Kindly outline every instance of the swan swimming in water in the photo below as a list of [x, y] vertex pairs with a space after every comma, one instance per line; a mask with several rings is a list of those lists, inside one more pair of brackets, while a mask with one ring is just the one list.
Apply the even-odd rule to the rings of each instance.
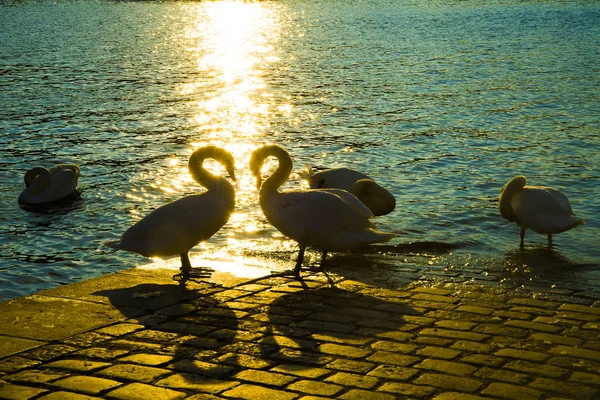
[[18, 204], [34, 205], [38, 205], [55, 202], [75, 193], [80, 173], [80, 169], [78, 165], [74, 164], [57, 164], [49, 169], [42, 167], [36, 167], [29, 170], [24, 177], [26, 188], [20, 195], [18, 199]]
[[[373, 217], [372, 212], [350, 193], [340, 189], [320, 189], [277, 191], [288, 179], [292, 170], [292, 159], [285, 149], [277, 145], [266, 145], [255, 150], [251, 155], [250, 168], [257, 181], [257, 186], [260, 190], [260, 205], [268, 221], [284, 235], [298, 242], [300, 248], [293, 275], [299, 278], [306, 247], [314, 248], [323, 251], [322, 263], [328, 251], [347, 251], [372, 243], [389, 241], [395, 234], [378, 231], [369, 218]], [[261, 172], [265, 159], [271, 156], [277, 158], [279, 163], [277, 169], [261, 183]]]
[[382, 187], [367, 175], [355, 170], [347, 168], [339, 168], [329, 169], [315, 173], [309, 165], [307, 164], [301, 175], [308, 182], [311, 189], [326, 188], [338, 188], [348, 191], [353, 194], [377, 216], [388, 214], [395, 209], [396, 203], [395, 197], [387, 190]]
[[181, 276], [189, 276], [192, 270], [188, 254], [189, 250], [197, 244], [210, 238], [227, 222], [235, 207], [235, 195], [233, 186], [223, 177], [216, 176], [204, 168], [203, 162], [210, 157], [223, 165], [231, 178], [235, 181], [234, 158], [230, 153], [219, 147], [210, 145], [195, 150], [190, 157], [188, 164], [189, 171], [194, 180], [208, 190], [202, 193], [190, 195], [161, 206], [153, 211], [128, 229], [119, 240], [104, 243], [113, 248], [135, 252], [147, 257], [180, 255], [181, 261]]
[[526, 178], [522, 176], [515, 176], [502, 189], [498, 205], [501, 215], [509, 221], [514, 222], [521, 228], [520, 235], [521, 240], [520, 245], [524, 246], [525, 229], [529, 228], [538, 233], [547, 235], [549, 245], [552, 240], [552, 234], [557, 234], [571, 229], [585, 223], [584, 219], [576, 218], [568, 199], [560, 190], [549, 187], [533, 186], [526, 186]]

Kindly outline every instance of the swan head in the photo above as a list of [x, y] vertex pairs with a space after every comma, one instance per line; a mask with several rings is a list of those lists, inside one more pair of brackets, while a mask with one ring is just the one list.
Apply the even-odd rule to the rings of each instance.
[[25, 186], [28, 188], [31, 186], [38, 177], [49, 177], [51, 176], [51, 172], [46, 168], [42, 167], [35, 167], [26, 172], [24, 179]]
[[499, 210], [503, 218], [504, 218], [511, 222], [515, 221], [515, 217], [514, 213], [512, 209], [511, 201], [512, 197], [515, 193], [523, 188], [526, 184], [526, 180], [525, 176], [514, 176], [507, 184], [502, 187], [498, 204]]
[[376, 216], [387, 214], [394, 210], [396, 203], [395, 197], [387, 190], [382, 187], [371, 179], [359, 179], [354, 183], [350, 189], [350, 192], [360, 199], [362, 203], [366, 205]]
[[188, 168], [192, 176], [196, 180], [201, 179], [200, 177], [203, 173], [199, 171], [207, 172], [201, 168], [205, 159], [211, 158], [218, 161], [225, 169], [233, 181], [236, 182], [235, 169], [235, 161], [233, 156], [226, 150], [217, 146], [212, 145], [208, 145], [195, 150], [190, 157], [188, 163]]

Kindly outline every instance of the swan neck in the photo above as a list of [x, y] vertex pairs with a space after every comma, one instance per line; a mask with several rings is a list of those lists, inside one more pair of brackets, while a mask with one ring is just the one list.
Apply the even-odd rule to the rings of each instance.
[[28, 171], [25, 175], [25, 184], [29, 191], [34, 195], [38, 195], [42, 193], [51, 185], [52, 179], [52, 175], [50, 171], [46, 168], [40, 167], [35, 167]]
[[225, 178], [216, 175], [208, 171], [203, 165], [205, 160], [211, 158], [223, 165], [234, 179], [233, 170], [233, 160], [230, 154], [224, 150], [213, 146], [209, 146], [196, 150], [190, 157], [188, 164], [188, 170], [193, 179], [200, 185], [209, 189], [222, 181], [229, 183]]
[[514, 220], [514, 214], [511, 203], [513, 195], [517, 192], [521, 190], [526, 184], [526, 178], [522, 176], [517, 176], [510, 180], [503, 188], [500, 197], [498, 206], [501, 214], [504, 218], [510, 221]]
[[293, 162], [288, 152], [278, 146], [269, 147], [269, 151], [265, 152], [263, 160], [270, 156], [276, 157], [278, 161], [278, 165], [275, 171], [267, 178], [266, 178], [261, 187], [261, 191], [276, 191], [286, 182], [290, 175], [293, 167]]

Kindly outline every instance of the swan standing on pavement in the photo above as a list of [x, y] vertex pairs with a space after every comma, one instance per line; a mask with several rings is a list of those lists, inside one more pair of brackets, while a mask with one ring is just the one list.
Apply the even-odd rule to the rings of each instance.
[[38, 205], [55, 202], [75, 193], [80, 173], [80, 169], [78, 165], [74, 164], [57, 164], [49, 169], [42, 167], [36, 167], [29, 170], [24, 177], [26, 188], [20, 195], [18, 199], [19, 204]]
[[[341, 189], [322, 189], [277, 191], [288, 179], [292, 170], [292, 159], [285, 149], [277, 145], [265, 145], [251, 153], [250, 168], [257, 181], [257, 186], [260, 190], [260, 205], [268, 221], [284, 235], [298, 242], [300, 248], [293, 275], [299, 278], [306, 247], [314, 248], [323, 251], [322, 264], [325, 259], [327, 251], [346, 251], [372, 243], [389, 241], [396, 234], [380, 232], [369, 219], [373, 214], [356, 197]], [[271, 156], [277, 158], [279, 163], [277, 169], [261, 184], [261, 172], [265, 159]]]
[[302, 172], [302, 177], [308, 182], [311, 189], [326, 188], [339, 188], [350, 192], [360, 199], [373, 213], [376, 217], [387, 214], [394, 210], [396, 203], [395, 197], [387, 190], [382, 187], [367, 175], [352, 169], [346, 168], [339, 168], [329, 169], [315, 173], [308, 164]]
[[557, 234], [571, 229], [585, 223], [584, 219], [576, 217], [566, 196], [560, 191], [551, 187], [531, 186], [526, 186], [526, 178], [522, 176], [515, 176], [502, 189], [498, 205], [501, 215], [509, 221], [514, 222], [521, 228], [520, 235], [521, 240], [520, 245], [524, 246], [525, 229], [529, 228], [538, 233], [547, 235], [549, 246], [552, 242], [552, 234]]
[[225, 178], [214, 175], [204, 168], [203, 164], [206, 159], [211, 158], [222, 164], [235, 182], [234, 159], [230, 153], [220, 147], [212, 146], [205, 146], [194, 151], [190, 157], [188, 164], [188, 169], [194, 180], [207, 189], [206, 192], [186, 196], [156, 209], [128, 229], [119, 240], [104, 243], [113, 248], [135, 252], [147, 257], [159, 257], [179, 255], [181, 259], [181, 276], [189, 276], [192, 269], [188, 254], [189, 250], [200, 242], [205, 241], [215, 234], [228, 220], [234, 209], [235, 203], [234, 187]]

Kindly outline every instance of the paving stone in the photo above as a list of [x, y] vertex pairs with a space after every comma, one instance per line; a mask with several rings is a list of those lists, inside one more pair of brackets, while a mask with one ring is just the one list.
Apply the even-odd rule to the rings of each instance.
[[422, 361], [420, 357], [405, 355], [400, 354], [391, 352], [379, 351], [367, 358], [366, 360], [380, 363], [403, 366], [408, 366], [420, 361]]
[[279, 373], [263, 371], [259, 370], [247, 369], [236, 374], [234, 377], [239, 380], [253, 382], [270, 386], [284, 386], [296, 379], [294, 376], [287, 375]]
[[[34, 360], [45, 361], [49, 361], [55, 358], [60, 357], [76, 351], [80, 348], [65, 344], [50, 344], [45, 346], [39, 347], [22, 354], [24, 357], [29, 358]], [[3, 337], [1, 340], [2, 341], [6, 340]]]
[[566, 375], [569, 371], [566, 369], [550, 365], [547, 363], [542, 364], [534, 363], [522, 360], [514, 360], [516, 361], [511, 361], [504, 365], [504, 368], [515, 370], [517, 371], [557, 378]]
[[392, 395], [387, 394], [369, 391], [358, 389], [352, 389], [337, 398], [344, 400], [393, 400], [396, 398]]
[[501, 381], [511, 383], [520, 384], [528, 382], [531, 380], [531, 376], [511, 371], [504, 369], [499, 369], [484, 367], [477, 371], [474, 375], [479, 378], [486, 380], [490, 380]]
[[132, 381], [137, 381], [146, 383], [151, 382], [160, 377], [171, 373], [171, 370], [132, 364], [118, 364], [96, 372], [96, 374], [110, 378], [127, 380]]
[[103, 398], [85, 394], [73, 393], [74, 392], [56, 391], [58, 392], [53, 392], [42, 396], [37, 399], [40, 400], [85, 400], [100, 400]]
[[483, 397], [464, 393], [454, 392], [446, 392], [438, 395], [433, 398], [433, 400], [481, 400], [490, 399], [487, 397]]
[[562, 319], [567, 319], [579, 321], [594, 322], [600, 320], [600, 316], [592, 314], [586, 314], [574, 312], [564, 311], [559, 311], [556, 313], [556, 317]]
[[567, 382], [546, 378], [537, 378], [528, 385], [534, 388], [555, 392], [569, 396], [577, 393], [577, 398], [588, 399], [597, 399], [600, 394], [600, 389], [593, 388], [580, 384]]
[[[362, 346], [374, 340], [368, 337], [361, 337], [361, 336], [338, 333], [336, 334], [312, 334], [311, 336], [314, 340], [322, 342], [330, 342], [347, 345]], [[407, 334], [409, 336], [413, 336], [415, 335]]]
[[139, 400], [142, 396], [147, 399], [158, 400], [175, 400], [184, 398], [188, 395], [184, 392], [174, 390], [140, 383], [131, 383], [117, 389], [108, 392], [105, 396], [109, 398], [114, 398], [124, 400]]
[[431, 294], [424, 293], [420, 293], [413, 296], [412, 295], [412, 300], [424, 300], [434, 302], [451, 303], [455, 303], [459, 300], [455, 298], [450, 296]]
[[554, 354], [567, 355], [580, 358], [584, 358], [596, 361], [600, 361], [600, 351], [586, 349], [573, 347], [563, 346], [557, 346], [550, 349], [549, 352]]
[[243, 384], [223, 393], [223, 396], [249, 400], [260, 399], [283, 400], [289, 400], [297, 398], [299, 395], [284, 391], [272, 389], [255, 385]]
[[515, 385], [493, 382], [481, 392], [482, 394], [500, 398], [518, 400], [537, 400], [542, 396], [542, 392], [538, 390], [529, 388], [519, 385]]
[[160, 365], [165, 364], [173, 360], [172, 356], [152, 354], [146, 353], [139, 353], [131, 355], [118, 359], [119, 362], [138, 364], [146, 365], [151, 366], [156, 366]]
[[562, 304], [558, 309], [558, 310], [563, 311], [572, 311], [576, 312], [592, 314], [595, 315], [600, 316], [600, 307], [594, 307], [577, 304]]
[[251, 355], [234, 353], [226, 353], [220, 357], [215, 361], [229, 365], [246, 368], [251, 368], [262, 369], [270, 367], [274, 364], [273, 363]]
[[27, 370], [3, 377], [2, 379], [5, 380], [18, 382], [39, 383], [45, 383], [55, 381], [68, 375], [65, 373], [59, 373], [33, 369], [31, 370]]
[[337, 384], [346, 387], [356, 387], [364, 389], [369, 389], [375, 386], [380, 381], [376, 377], [362, 375], [343, 372], [339, 372], [325, 379], [325, 381]]
[[464, 340], [475, 341], [479, 342], [485, 339], [489, 338], [489, 335], [478, 333], [444, 329], [430, 328], [426, 328], [420, 331], [421, 336], [422, 335], [439, 336], [459, 340]]
[[455, 340], [438, 337], [430, 336], [418, 336], [412, 340], [412, 343], [421, 345], [430, 345], [438, 347], [448, 347]]
[[325, 367], [334, 370], [338, 370], [350, 372], [363, 373], [373, 368], [374, 363], [362, 361], [341, 359], [338, 358], [329, 363], [325, 365]]
[[391, 365], [387, 365], [383, 364], [385, 365], [380, 365], [368, 373], [368, 375], [385, 379], [394, 380], [401, 380], [405, 381], [410, 379], [419, 373], [419, 371], [413, 368], [408, 368]]
[[416, 354], [421, 356], [439, 358], [443, 359], [448, 360], [455, 358], [462, 353], [456, 350], [443, 348], [444, 347], [430, 346], [417, 350]]
[[417, 378], [413, 383], [420, 385], [432, 386], [438, 388], [449, 390], [454, 390], [471, 393], [476, 391], [482, 386], [482, 382], [474, 379], [459, 377], [452, 375], [429, 373], [425, 373]]
[[420, 363], [413, 365], [413, 368], [423, 369], [427, 370], [450, 373], [460, 375], [470, 375], [478, 369], [472, 365], [449, 361], [429, 358], [424, 360]]
[[109, 361], [121, 356], [129, 353], [129, 350], [117, 349], [109, 349], [100, 347], [92, 347], [77, 351], [73, 354], [79, 357], [89, 359], [105, 361]]
[[319, 345], [317, 349], [320, 353], [342, 356], [353, 359], [362, 358], [366, 356], [372, 352], [358, 347], [341, 345], [332, 343], [324, 343], [326, 344]]
[[[185, 360], [180, 360], [168, 365], [169, 368], [188, 373], [197, 374], [219, 378], [230, 374], [235, 369], [232, 367], [198, 360], [184, 359]], [[166, 370], [158, 370], [165, 372]]]
[[521, 359], [531, 361], [536, 361], [538, 362], [546, 360], [550, 355], [543, 353], [524, 350], [509, 348], [499, 349], [495, 354], [496, 356], [507, 357]]
[[538, 300], [530, 298], [520, 297], [522, 298], [516, 297], [509, 300], [507, 304], [516, 305], [523, 305], [531, 307], [541, 308], [548, 309], [557, 309], [561, 305], [557, 302]]
[[4, 372], [9, 373], [14, 372], [19, 370], [36, 366], [40, 364], [40, 361], [34, 360], [27, 358], [19, 356], [14, 356], [2, 359], [0, 363], [0, 372]]
[[499, 336], [506, 336], [518, 338], [525, 338], [529, 336], [529, 331], [524, 329], [508, 326], [497, 324], [481, 324], [474, 329], [475, 332], [485, 333], [490, 335]]
[[155, 385], [176, 389], [192, 390], [215, 394], [229, 389], [240, 384], [238, 381], [228, 381], [215, 379], [200, 375], [184, 373], [177, 373], [158, 381]]
[[557, 333], [563, 330], [563, 328], [559, 326], [539, 323], [529, 321], [517, 320], [512, 319], [503, 323], [506, 325], [530, 330], [541, 331], [549, 333]]
[[437, 321], [433, 324], [437, 327], [455, 330], [461, 330], [468, 331], [475, 327], [476, 323], [468, 321], [452, 320], [440, 320], [442, 321]]
[[600, 375], [582, 372], [575, 372], [571, 375], [570, 379], [571, 381], [576, 382], [588, 384], [591, 384], [600, 386]]
[[96, 330], [96, 332], [106, 335], [117, 336], [122, 336], [134, 332], [138, 330], [144, 329], [144, 325], [139, 324], [127, 323], [120, 323], [106, 327]]
[[52, 383], [52, 386], [76, 392], [82, 392], [88, 394], [96, 394], [116, 387], [121, 385], [121, 383], [113, 380], [89, 376], [71, 376]]
[[284, 373], [306, 378], [310, 378], [315, 379], [321, 377], [330, 373], [331, 371], [329, 369], [314, 367], [314, 366], [298, 364], [281, 364], [271, 369], [271, 371]]
[[428, 386], [415, 385], [410, 383], [390, 382], [385, 382], [379, 389], [379, 391], [397, 394], [410, 397], [408, 398], [430, 398], [432, 393], [437, 390], [435, 388]]
[[81, 372], [89, 372], [103, 368], [111, 365], [110, 363], [93, 361], [73, 359], [66, 359], [52, 362], [44, 365], [44, 367], [50, 368], [63, 369]]
[[503, 364], [506, 360], [504, 358], [485, 354], [472, 354], [462, 357], [460, 360], [461, 362], [466, 363], [482, 365], [493, 366], [499, 366]]
[[301, 380], [288, 385], [287, 388], [289, 390], [310, 394], [324, 396], [333, 396], [343, 390], [343, 387], [339, 385], [326, 383], [318, 381], [308, 380]]
[[559, 335], [552, 334], [546, 333], [535, 333], [530, 336], [530, 339], [541, 341], [552, 344], [559, 344], [569, 346], [579, 346], [583, 342], [581, 339]]
[[471, 313], [482, 315], [490, 315], [494, 313], [496, 309], [486, 307], [462, 305], [457, 308], [456, 307], [456, 311]]
[[0, 381], [0, 398], [12, 400], [26, 400], [32, 398], [48, 391], [44, 389], [35, 388], [8, 383]]
[[473, 352], [484, 353], [488, 353], [493, 350], [493, 346], [487, 344], [466, 340], [457, 340], [451, 347], [452, 349], [468, 351]]

